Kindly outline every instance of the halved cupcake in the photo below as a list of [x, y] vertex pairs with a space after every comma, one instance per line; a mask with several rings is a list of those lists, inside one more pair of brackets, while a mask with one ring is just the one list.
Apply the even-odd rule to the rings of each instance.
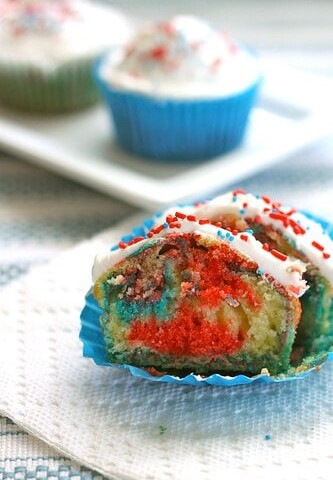
[[302, 275], [305, 268], [301, 260], [291, 260], [281, 253], [271, 254], [251, 232], [232, 232], [210, 222], [204, 218], [198, 219], [192, 214], [177, 211], [164, 217], [161, 222], [147, 232], [145, 237], [132, 238], [129, 242], [120, 242], [119, 248], [96, 257], [93, 270], [94, 294], [102, 310], [101, 325], [106, 347], [108, 361], [112, 363], [128, 364], [165, 371], [187, 371], [204, 374], [211, 372], [241, 372], [256, 374], [266, 367], [273, 375], [287, 370], [301, 312], [299, 297], [307, 290]]

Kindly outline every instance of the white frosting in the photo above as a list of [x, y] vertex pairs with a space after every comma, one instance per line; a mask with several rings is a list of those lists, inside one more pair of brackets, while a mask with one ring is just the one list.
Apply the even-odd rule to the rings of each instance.
[[[248, 233], [240, 233], [234, 236], [228, 231], [210, 224], [201, 225], [196, 221], [190, 221], [186, 219], [181, 221], [181, 228], [165, 228], [159, 233], [152, 238], [162, 238], [171, 233], [183, 234], [188, 233], [198, 234], [204, 237], [212, 237], [218, 240], [222, 243], [227, 243], [231, 248], [240, 252], [248, 259], [257, 263], [259, 268], [258, 273], [265, 278], [268, 276], [273, 278], [277, 282], [285, 287], [292, 295], [299, 296], [303, 294], [307, 288], [305, 281], [302, 278], [302, 274], [305, 270], [305, 265], [300, 261], [287, 258], [284, 262], [275, 257], [269, 252], [263, 249], [262, 243], [256, 240], [254, 236]], [[125, 248], [97, 255], [94, 262], [93, 271], [93, 282], [108, 271], [119, 262], [130, 255], [135, 253], [146, 244], [154, 240], [147, 238], [133, 245], [128, 246]], [[243, 239], [245, 234], [246, 240]]]
[[237, 45], [227, 34], [211, 27], [208, 23], [191, 16], [176, 16], [168, 22], [160, 23], [146, 27], [141, 31], [126, 49], [109, 56], [101, 67], [101, 77], [113, 87], [137, 92], [155, 96], [161, 96], [169, 98], [207, 98], [228, 96], [239, 92], [254, 84], [258, 79], [260, 74], [257, 59], [246, 50]]
[[[307, 289], [306, 282], [302, 279], [302, 275], [306, 270], [306, 265], [301, 261], [284, 255], [280, 256], [278, 251], [276, 256], [263, 248], [263, 244], [259, 241], [248, 231], [240, 232], [235, 235], [224, 229], [209, 223], [199, 224], [200, 219], [211, 219], [228, 214], [234, 214], [241, 217], [253, 219], [258, 216], [258, 221], [264, 225], [270, 225], [292, 242], [295, 246], [329, 281], [333, 286], [333, 242], [323, 230], [321, 225], [302, 214], [292, 209], [273, 202], [268, 197], [261, 197], [239, 192], [229, 192], [208, 202], [193, 206], [171, 208], [158, 217], [151, 232], [153, 236], [139, 241], [135, 244], [97, 255], [93, 267], [93, 283], [122, 260], [135, 253], [148, 244], [153, 243], [155, 238], [165, 238], [171, 233], [183, 234], [188, 233], [198, 234], [204, 237], [212, 237], [238, 251], [248, 259], [258, 264], [258, 273], [270, 281], [275, 281], [280, 284], [292, 295], [301, 296]], [[177, 220], [178, 226], [167, 225], [166, 220], [168, 216], [175, 217], [178, 212], [187, 218]], [[158, 233], [152, 233], [155, 227], [164, 224], [164, 228]], [[196, 220], [188, 219], [187, 215], [194, 216]]]
[[129, 39], [130, 28], [126, 18], [115, 9], [85, 0], [21, 0], [17, 1], [3, 0], [0, 6], [0, 63], [7, 63], [31, 65], [47, 71], [74, 59], [93, 57], [103, 53], [112, 46], [119, 46]]
[[[261, 197], [257, 197], [251, 194], [238, 193], [235, 195], [231, 192], [217, 197], [210, 201], [197, 206], [192, 206], [176, 209], [185, 213], [195, 215], [198, 219], [203, 218], [213, 218], [220, 215], [227, 214], [235, 214], [240, 215], [244, 218], [253, 218], [259, 214], [261, 223], [265, 225], [270, 225], [275, 229], [283, 233], [284, 236], [294, 243], [296, 249], [303, 253], [311, 263], [317, 267], [320, 271], [329, 281], [333, 286], [333, 243], [327, 234], [323, 232], [322, 226], [299, 212], [295, 211], [287, 217], [298, 224], [305, 230], [305, 234], [296, 234], [291, 224], [285, 226], [281, 220], [271, 218], [270, 214], [275, 212], [273, 202], [268, 203], [269, 198], [265, 200]], [[294, 211], [289, 207], [279, 205], [277, 209], [283, 213], [289, 213]], [[175, 209], [168, 209], [165, 215], [174, 213]], [[313, 243], [323, 246], [323, 250], [319, 250]], [[328, 258], [324, 258], [323, 253], [331, 255]]]

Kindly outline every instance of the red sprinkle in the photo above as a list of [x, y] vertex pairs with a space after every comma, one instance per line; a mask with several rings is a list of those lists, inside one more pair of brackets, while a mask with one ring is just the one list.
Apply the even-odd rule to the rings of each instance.
[[272, 208], [274, 208], [278, 210], [280, 209], [281, 205], [281, 203], [276, 201], [272, 203]]
[[325, 252], [323, 254], [323, 258], [326, 259], [330, 258], [330, 254]]
[[197, 219], [195, 215], [187, 215], [187, 220], [192, 221], [197, 221]]
[[287, 256], [284, 254], [274, 249], [273, 248], [270, 252], [271, 254], [277, 258], [282, 261], [286, 261], [287, 260]]
[[293, 230], [296, 235], [302, 234], [303, 236], [306, 232], [306, 230], [302, 227], [294, 220], [290, 218], [288, 218], [289, 226], [290, 224]]
[[248, 240], [248, 236], [244, 234], [241, 234], [240, 237], [243, 241], [247, 241]]
[[167, 51], [165, 47], [161, 46], [155, 48], [150, 51], [150, 56], [155, 59], [160, 60], [164, 59], [167, 53]]
[[282, 213], [272, 212], [269, 215], [269, 217], [273, 219], [280, 220], [284, 225], [286, 227], [288, 226], [289, 220], [286, 216], [286, 215]]
[[186, 218], [186, 214], [177, 211], [175, 214], [176, 217], [181, 219], [185, 219]]
[[296, 213], [296, 210], [292, 208], [289, 212], [286, 213], [287, 216], [291, 216], [292, 214]]
[[181, 223], [179, 222], [171, 222], [169, 225], [170, 228], [181, 228]]
[[143, 236], [138, 236], [134, 238], [127, 244], [131, 245], [129, 244], [134, 244], [139, 242], [145, 239], [144, 238]]
[[126, 243], [122, 241], [120, 241], [118, 245], [120, 249], [125, 249], [127, 247], [127, 243]]
[[178, 218], [177, 217], [172, 215], [168, 215], [166, 218], [166, 222], [170, 224], [170, 223], [175, 222], [179, 221], [178, 220]]
[[162, 224], [152, 230], [154, 234], [158, 234], [159, 233], [164, 229], [164, 225]]
[[207, 218], [203, 218], [199, 220], [199, 224], [202, 225], [211, 223], [209, 222], [211, 221]]
[[267, 196], [263, 195], [262, 197], [261, 195], [262, 200], [264, 200], [264, 202], [269, 204], [271, 203], [271, 199]]
[[150, 230], [147, 234], [148, 239], [149, 238], [153, 237], [154, 233], [151, 231]]
[[140, 241], [144, 240], [144, 237], [142, 236], [138, 236], [134, 239], [136, 243]]
[[171, 22], [164, 22], [166, 23], [161, 23], [159, 26], [160, 29], [168, 35], [172, 36], [175, 35], [176, 30], [174, 26], [173, 26]]
[[239, 194], [246, 194], [246, 192], [242, 189], [238, 189], [233, 191], [233, 196], [235, 196]]
[[306, 230], [302, 227], [299, 225], [298, 226], [293, 228], [295, 234], [299, 234], [304, 235], [306, 232]]
[[269, 251], [269, 247], [268, 243], [264, 243], [262, 248], [266, 251]]
[[214, 68], [215, 68], [219, 67], [222, 63], [222, 59], [221, 58], [217, 58], [213, 61], [212, 66]]
[[245, 202], [243, 204], [243, 208], [247, 208], [248, 204], [249, 203]]
[[313, 241], [312, 244], [315, 248], [321, 251], [324, 251], [324, 247], [322, 245], [315, 241]]

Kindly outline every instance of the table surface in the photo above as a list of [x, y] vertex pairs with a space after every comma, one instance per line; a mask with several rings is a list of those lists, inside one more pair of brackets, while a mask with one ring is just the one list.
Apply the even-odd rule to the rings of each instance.
[[[133, 207], [39, 168], [16, 158], [12, 158], [5, 152], [0, 152], [0, 288], [14, 281], [35, 266], [46, 262], [73, 245], [124, 219], [137, 210]], [[122, 8], [137, 20], [163, 18], [175, 13], [191, 13], [202, 16], [222, 25], [236, 37], [252, 45], [267, 57], [285, 62], [312, 72], [333, 77], [333, 2], [323, 0], [315, 1], [280, 0], [279, 2], [258, 0], [229, 2], [220, 0], [155, 2], [130, 0], [124, 1], [119, 0], [112, 3]], [[297, 207], [303, 208], [333, 221], [333, 212], [331, 208], [333, 197], [333, 138], [329, 138], [300, 152], [269, 169], [236, 185], [254, 193], [263, 193]], [[27, 433], [9, 419], [0, 417], [0, 478], [97, 478], [99, 474], [91, 471], [58, 453], [50, 447]]]

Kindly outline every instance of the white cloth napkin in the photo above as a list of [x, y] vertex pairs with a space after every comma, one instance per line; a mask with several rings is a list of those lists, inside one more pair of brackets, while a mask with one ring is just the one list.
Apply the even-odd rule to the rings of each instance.
[[84, 294], [89, 286], [92, 260], [97, 250], [116, 241], [120, 233], [128, 231], [134, 220], [78, 246], [46, 266], [37, 269], [2, 291], [0, 298], [0, 413], [9, 417], [22, 427], [66, 455], [111, 478], [134, 480], [220, 479], [231, 473], [237, 478], [276, 479], [310, 480], [328, 479], [333, 467], [333, 364], [328, 364], [307, 379], [270, 385], [255, 385], [232, 387], [198, 387], [161, 384], [131, 377], [128, 372], [97, 366], [90, 360], [82, 357], [82, 346], [78, 338], [80, 326], [79, 315], [84, 302]]

